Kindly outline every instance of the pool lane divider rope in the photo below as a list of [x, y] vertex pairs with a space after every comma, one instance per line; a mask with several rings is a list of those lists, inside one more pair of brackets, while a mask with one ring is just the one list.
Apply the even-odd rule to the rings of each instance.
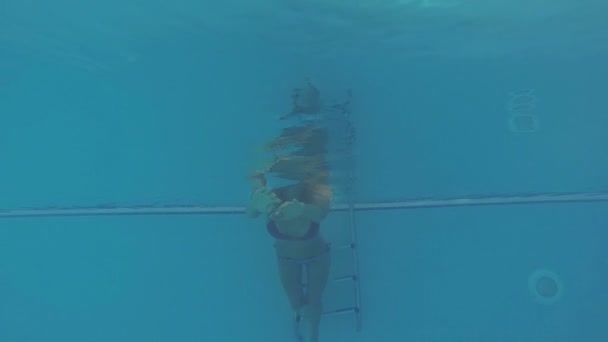
[[[350, 210], [361, 211], [401, 210], [410, 209], [458, 207], [495, 206], [552, 204], [565, 203], [602, 202], [608, 202], [608, 192], [587, 193], [555, 193], [521, 194], [438, 199], [414, 199], [408, 200], [362, 203], [355, 203], [352, 208], [347, 204], [335, 204], [330, 210], [338, 212], [346, 212]], [[0, 209], [0, 218], [26, 218], [49, 217], [100, 216], [126, 216], [149, 215], [235, 215], [244, 213], [246, 207], [238, 206], [173, 205], [145, 205], [123, 206], [104, 205], [87, 207], [48, 207], [40, 208]]]

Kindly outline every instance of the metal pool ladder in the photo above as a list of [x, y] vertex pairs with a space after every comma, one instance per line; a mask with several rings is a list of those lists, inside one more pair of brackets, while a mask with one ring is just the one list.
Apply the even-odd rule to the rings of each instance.
[[351, 281], [353, 288], [353, 304], [351, 305], [324, 312], [323, 316], [343, 314], [354, 314], [355, 328], [358, 333], [362, 328], [361, 304], [360, 291], [360, 277], [359, 270], [358, 247], [357, 233], [355, 219], [355, 211], [354, 204], [350, 203], [347, 209], [349, 215], [348, 224], [350, 231], [350, 243], [333, 247], [333, 248], [343, 250], [350, 249], [351, 253], [353, 267], [349, 274], [331, 279], [334, 282], [346, 282]]

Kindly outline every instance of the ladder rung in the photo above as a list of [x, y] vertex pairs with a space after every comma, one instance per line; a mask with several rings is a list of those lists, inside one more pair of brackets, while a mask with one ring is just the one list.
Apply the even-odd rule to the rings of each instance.
[[356, 281], [358, 280], [357, 275], [346, 275], [348, 276], [343, 276], [334, 278], [333, 281], [336, 282], [348, 281], [349, 280]]
[[332, 248], [339, 249], [351, 249], [356, 248], [356, 247], [355, 243], [352, 243], [348, 244], [338, 245]]
[[335, 315], [349, 313], [357, 313], [359, 312], [359, 308], [355, 307], [349, 307], [345, 308], [342, 308], [323, 312], [323, 315]]

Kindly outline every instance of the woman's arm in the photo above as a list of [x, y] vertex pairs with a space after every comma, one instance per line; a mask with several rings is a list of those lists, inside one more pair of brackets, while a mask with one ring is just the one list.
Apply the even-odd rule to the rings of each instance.
[[250, 201], [247, 206], [246, 209], [246, 213], [250, 218], [254, 218], [258, 217], [261, 213], [255, 209]]
[[252, 218], [256, 218], [263, 213], [269, 213], [280, 204], [280, 201], [274, 193], [266, 188], [262, 187], [254, 191], [248, 204], [246, 210], [247, 215]]

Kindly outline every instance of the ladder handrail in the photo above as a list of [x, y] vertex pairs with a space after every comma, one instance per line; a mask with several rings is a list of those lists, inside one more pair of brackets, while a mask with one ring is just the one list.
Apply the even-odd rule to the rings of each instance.
[[351, 234], [353, 265], [355, 279], [354, 279], [354, 289], [355, 309], [356, 331], [360, 331], [362, 327], [361, 307], [360, 288], [360, 275], [359, 270], [358, 247], [358, 239], [356, 226], [355, 219], [355, 213], [354, 204], [351, 204], [349, 213], [350, 219]]

